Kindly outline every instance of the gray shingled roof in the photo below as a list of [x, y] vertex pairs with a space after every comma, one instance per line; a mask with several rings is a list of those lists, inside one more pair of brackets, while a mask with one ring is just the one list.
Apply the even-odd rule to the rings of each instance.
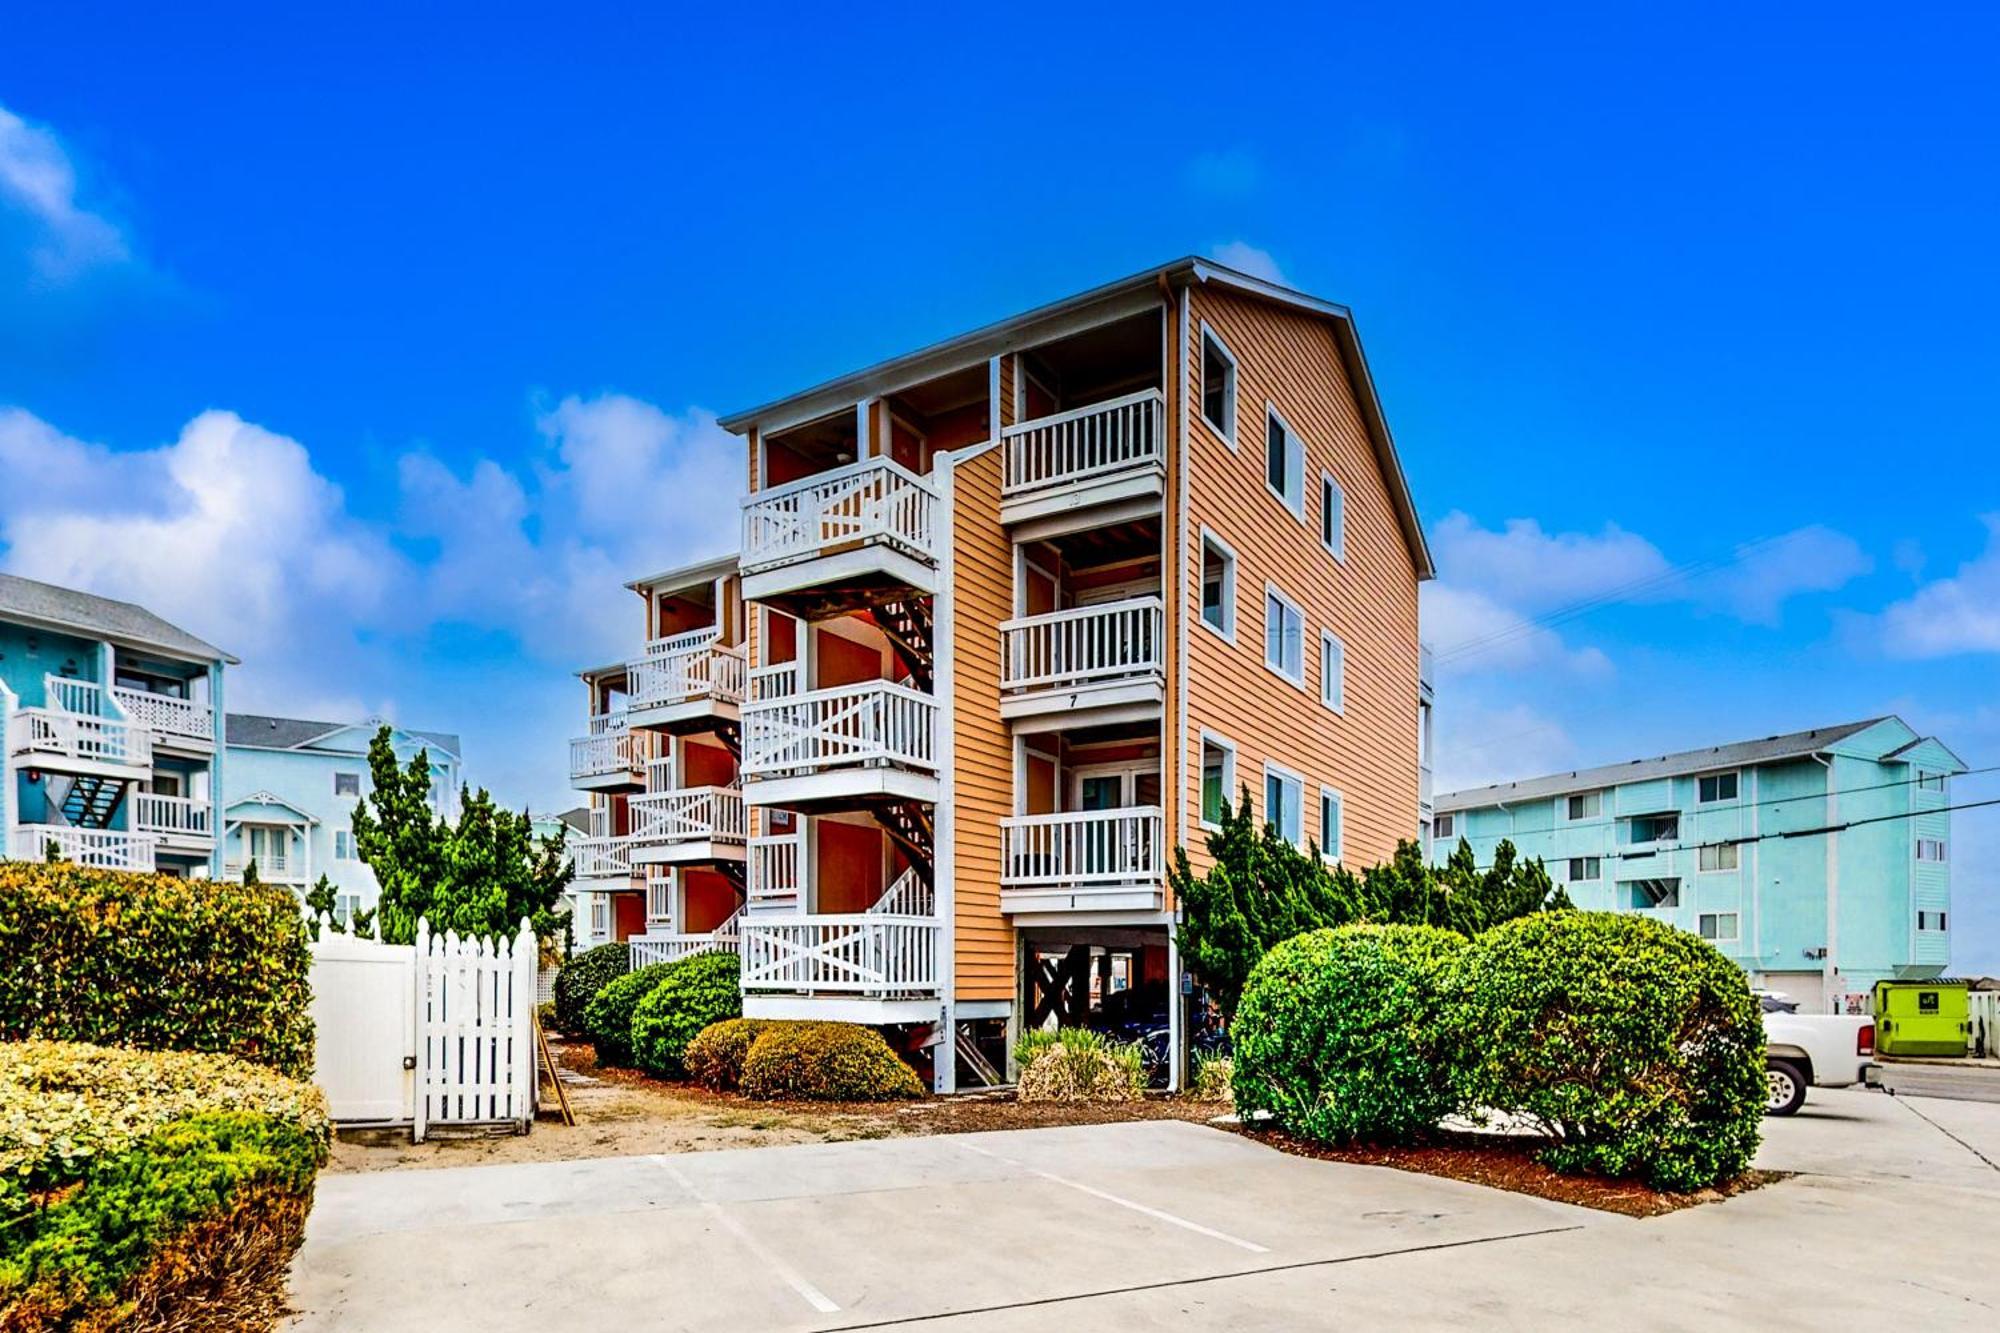
[[[226, 715], [225, 744], [277, 749], [297, 748], [330, 733], [351, 727], [368, 726], [368, 722], [330, 722], [246, 714], [230, 713]], [[458, 734], [404, 729], [410, 734], [456, 757], [462, 757], [461, 741]]]
[[238, 659], [137, 605], [0, 572], [0, 619], [16, 618], [130, 646], [152, 649], [180, 657], [237, 664]]
[[1889, 718], [1882, 717], [1637, 760], [1458, 791], [1437, 796], [1432, 807], [1440, 813], [1484, 807], [1498, 803], [1532, 800], [1614, 785], [1792, 759], [1816, 753]]

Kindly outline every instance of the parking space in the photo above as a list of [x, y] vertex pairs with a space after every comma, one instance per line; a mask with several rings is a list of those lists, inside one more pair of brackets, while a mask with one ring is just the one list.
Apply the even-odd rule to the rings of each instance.
[[[1976, 1233], [2000, 1224], [2000, 1175], [1979, 1154], [2000, 1144], [2000, 1107], [1962, 1102], [1942, 1126], [1879, 1094], [1820, 1094], [1797, 1120], [1771, 1122], [1766, 1164], [1801, 1175], [1734, 1200], [1644, 1222], [1408, 1173], [1300, 1159], [1198, 1124], [1153, 1122], [602, 1160], [327, 1176], [293, 1277], [299, 1328], [542, 1330], [552, 1326], [772, 1330], [886, 1326], [921, 1317], [942, 1328], [1047, 1328], [1054, 1317], [1116, 1328], [1175, 1318], [1193, 1327], [1298, 1327], [1330, 1316], [1528, 1325], [1552, 1316], [1672, 1327], [1696, 1321], [1803, 1327], [1878, 1307], [1937, 1326], [1992, 1326]], [[1879, 1226], [1939, 1228], [1938, 1242], [1887, 1284], [1866, 1276], [1866, 1238]]]

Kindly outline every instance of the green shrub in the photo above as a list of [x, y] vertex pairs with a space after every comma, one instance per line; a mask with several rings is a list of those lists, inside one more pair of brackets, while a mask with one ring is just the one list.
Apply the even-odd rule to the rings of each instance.
[[760, 1034], [774, 1025], [771, 1021], [738, 1017], [711, 1024], [703, 1029], [688, 1045], [683, 1057], [683, 1064], [687, 1077], [701, 1085], [717, 1091], [733, 1091], [740, 1088], [744, 1063], [751, 1045]]
[[1233, 1099], [1233, 1056], [1195, 1052], [1193, 1074], [1189, 1092], [1194, 1100], [1230, 1103]]
[[1140, 1044], [1112, 1042], [1089, 1028], [1067, 1028], [1048, 1035], [1049, 1041], [1029, 1043], [1030, 1062], [1020, 1070], [1016, 1094], [1021, 1102], [1090, 1102], [1135, 1100], [1142, 1097], [1149, 1081]]
[[598, 946], [573, 957], [559, 968], [553, 987], [553, 1002], [555, 1006], [555, 1025], [564, 1033], [572, 1037], [586, 1036], [585, 1008], [604, 986], [630, 970], [630, 949], [628, 944], [621, 942]]
[[1031, 1066], [1037, 1057], [1060, 1039], [1060, 1029], [1036, 1028], [1023, 1030], [1016, 1039], [1012, 1053], [1017, 1072]]
[[297, 896], [283, 887], [104, 871], [63, 863], [0, 863], [0, 1041], [43, 1039], [230, 1054], [302, 1077], [310, 1073], [313, 1055], [307, 931]]
[[651, 988], [634, 1010], [630, 1027], [631, 1050], [638, 1067], [657, 1078], [679, 1079], [686, 1076], [683, 1058], [690, 1043], [709, 1025], [741, 1015], [740, 964], [736, 954], [724, 952], [697, 953], [675, 963], [657, 985]]
[[1234, 1099], [1239, 1113], [1268, 1112], [1287, 1132], [1330, 1142], [1408, 1142], [1422, 1137], [1458, 1107], [1458, 1069], [1448, 1032], [1450, 965], [1466, 945], [1461, 935], [1429, 926], [1352, 926], [1303, 934], [1274, 947], [1251, 973], [1232, 1029]]
[[595, 1048], [597, 1063], [606, 1066], [630, 1066], [634, 1063], [632, 1043], [633, 1014], [640, 1002], [678, 966], [679, 962], [663, 962], [645, 966], [615, 978], [605, 985], [585, 1007], [584, 1029]]
[[1639, 1178], [1656, 1188], [1685, 1191], [1730, 1179], [1746, 1169], [1758, 1145], [1765, 1094], [1763, 1022], [1743, 972], [1703, 940], [1656, 920], [1628, 914], [1567, 912], [1524, 918], [1485, 932], [1461, 956], [1462, 994], [1455, 1021], [1473, 1055], [1466, 1089], [1478, 1105], [1533, 1118], [1556, 1141], [1542, 1159], [1557, 1170]]
[[750, 1045], [742, 1067], [741, 1086], [744, 1094], [758, 1099], [877, 1101], [922, 1097], [924, 1089], [915, 1072], [892, 1051], [879, 1032], [856, 1024], [829, 1022], [787, 1022], [770, 1024]]

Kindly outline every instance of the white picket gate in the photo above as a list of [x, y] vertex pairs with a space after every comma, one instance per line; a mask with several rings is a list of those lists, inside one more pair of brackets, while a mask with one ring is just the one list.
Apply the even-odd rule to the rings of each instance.
[[433, 935], [426, 921], [419, 921], [416, 944], [396, 946], [323, 932], [312, 948], [313, 1014], [317, 1030], [315, 1080], [326, 1091], [337, 1123], [408, 1124], [417, 1142], [438, 1125], [511, 1124], [525, 1132], [535, 1118], [537, 1068], [533, 1025], [537, 991], [538, 944], [528, 921], [512, 940], [459, 939], [455, 934]]

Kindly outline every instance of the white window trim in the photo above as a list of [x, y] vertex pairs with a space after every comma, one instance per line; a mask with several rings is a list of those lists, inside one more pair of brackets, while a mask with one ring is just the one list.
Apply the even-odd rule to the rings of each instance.
[[1207, 630], [1231, 645], [1236, 644], [1239, 615], [1239, 560], [1234, 548], [1211, 529], [1205, 526], [1200, 529], [1202, 564], [1206, 563], [1206, 546], [1213, 545], [1224, 558], [1224, 627], [1218, 629], [1201, 614], [1200, 601], [1201, 589], [1205, 580], [1204, 572], [1198, 569], [1197, 584], [1197, 622]]
[[[1263, 657], [1264, 665], [1268, 671], [1302, 690], [1306, 690], [1305, 659], [1306, 618], [1302, 606], [1273, 583], [1267, 581], [1265, 585], [1266, 593]], [[1297, 614], [1299, 620], [1301, 657], [1298, 676], [1294, 676], [1272, 663], [1269, 657], [1271, 624], [1270, 601], [1274, 598], [1281, 602]]]
[[[1332, 712], [1344, 716], [1345, 690], [1345, 672], [1344, 641], [1329, 629], [1322, 629], [1320, 636], [1321, 660], [1321, 676], [1320, 685], [1321, 703]], [[1330, 699], [1327, 694], [1326, 667], [1329, 644], [1337, 649], [1340, 669], [1335, 678], [1336, 695]]]
[[1263, 764], [1265, 809], [1262, 813], [1265, 824], [1272, 824], [1269, 807], [1269, 783], [1273, 776], [1279, 777], [1297, 788], [1299, 804], [1299, 835], [1294, 844], [1304, 851], [1310, 843], [1306, 832], [1303, 800], [1307, 785], [1304, 775], [1283, 765], [1268, 760]]
[[[1265, 455], [1260, 461], [1263, 482], [1267, 491], [1302, 524], [1308, 523], [1305, 491], [1305, 444], [1303, 438], [1290, 425], [1288, 421], [1270, 400], [1266, 400], [1266, 412]], [[1299, 493], [1295, 503], [1270, 484], [1268, 470], [1268, 439], [1269, 423], [1274, 418], [1283, 429], [1287, 446], [1286, 459], [1286, 472], [1288, 482], [1296, 475]]]
[[[1199, 732], [1202, 749], [1213, 746], [1224, 753], [1222, 800], [1225, 809], [1232, 808], [1237, 784], [1238, 749], [1234, 742], [1205, 728]], [[1206, 819], [1202, 804], [1201, 784], [1205, 765], [1198, 751], [1197, 782], [1197, 821], [1202, 828], [1209, 831], [1220, 831], [1221, 824]]]
[[[1696, 777], [1696, 804], [1701, 805], [1729, 804], [1739, 800], [1742, 786], [1740, 770], [1728, 770], [1719, 772], [1701, 774]], [[1735, 776], [1737, 780], [1737, 794], [1726, 798], [1718, 797], [1711, 800], [1704, 800], [1701, 795], [1701, 783], [1704, 778], [1718, 778], [1723, 776]]]
[[[1603, 804], [1604, 788], [1567, 793], [1560, 798], [1560, 814], [1561, 822], [1568, 823], [1586, 822], [1603, 818]], [[1593, 795], [1598, 796], [1598, 809], [1596, 813], [1572, 817], [1569, 813], [1569, 802], [1574, 797], [1586, 797]]]
[[[1197, 405], [1197, 416], [1234, 452], [1239, 452], [1238, 425], [1240, 420], [1241, 376], [1239, 363], [1222, 337], [1205, 319], [1200, 324], [1201, 343], [1202, 383]], [[1212, 340], [1230, 367], [1229, 415], [1230, 419], [1226, 430], [1207, 418], [1205, 410], [1206, 385], [1206, 345], [1208, 340]]]
[[[1320, 803], [1319, 813], [1321, 825], [1320, 831], [1321, 857], [1325, 863], [1334, 864], [1341, 860], [1344, 852], [1345, 815], [1343, 794], [1339, 790], [1322, 784], [1319, 789]], [[1337, 826], [1339, 835], [1335, 845], [1328, 847], [1326, 824], [1327, 802], [1330, 798], [1338, 814]]]
[[[1739, 874], [1741, 867], [1741, 853], [1737, 844], [1728, 842], [1701, 845], [1696, 851], [1696, 874]], [[1723, 866], [1707, 867], [1702, 864], [1703, 854], [1712, 849], [1716, 851], [1718, 861], [1724, 848], [1736, 852], [1737, 864], [1733, 866]]]
[[[1738, 911], [1717, 911], [1697, 914], [1696, 931], [1698, 937], [1713, 945], [1741, 943], [1741, 917]], [[1703, 918], [1713, 918], [1716, 922], [1717, 935], [1711, 936], [1700, 936], [1700, 926]], [[1721, 922], [1723, 918], [1730, 918], [1733, 922], [1732, 933], [1725, 935], [1720, 933], [1722, 929]]]
[[[1344, 488], [1330, 470], [1321, 471], [1322, 488], [1321, 503], [1321, 544], [1341, 563], [1345, 564], [1345, 497]], [[1341, 522], [1335, 534], [1336, 541], [1331, 543], [1325, 540], [1327, 491], [1330, 486], [1341, 498]]]
[[[358, 861], [358, 847], [355, 843], [353, 834], [350, 830], [334, 829], [332, 833], [332, 851], [333, 859], [344, 862]], [[347, 854], [342, 853], [343, 839], [347, 848]]]
[[[1947, 840], [1937, 838], [1920, 838], [1915, 839], [1915, 856], [1917, 861], [1927, 864], [1945, 864], [1949, 861]], [[1934, 846], [1937, 850], [1937, 855], [1929, 858], [1923, 854], [1927, 846]]]
[[[1565, 866], [1565, 883], [1581, 883], [1596, 884], [1604, 882], [1603, 860], [1602, 856], [1580, 855], [1565, 858], [1570, 863]], [[1578, 877], [1574, 872], [1576, 862], [1590, 862], [1597, 861], [1597, 873], [1593, 876]]]
[[[1448, 838], [1455, 838], [1458, 834], [1456, 823], [1458, 812], [1449, 812], [1435, 813], [1432, 820], [1433, 830], [1433, 841]], [[1439, 824], [1449, 823], [1449, 829], [1440, 828]]]
[[[362, 775], [356, 772], [340, 771], [335, 771], [330, 778], [333, 796], [337, 799], [360, 799], [363, 793]], [[356, 790], [352, 797], [344, 795], [340, 789], [341, 779], [351, 777], [356, 781]]]

